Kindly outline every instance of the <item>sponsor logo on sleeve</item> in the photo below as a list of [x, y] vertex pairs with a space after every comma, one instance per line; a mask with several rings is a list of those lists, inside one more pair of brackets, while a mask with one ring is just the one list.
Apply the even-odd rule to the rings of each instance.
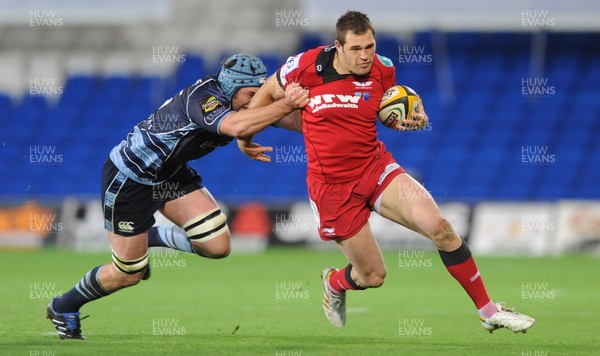
[[210, 96], [202, 105], [201, 103], [201, 108], [204, 115], [204, 121], [206, 125], [212, 125], [228, 111], [231, 105], [227, 102], [224, 103], [222, 102], [214, 96]]
[[212, 125], [213, 124], [228, 111], [230, 107], [229, 103], [223, 104], [220, 100], [213, 96], [211, 96], [202, 104], [200, 105], [202, 109], [202, 113], [204, 114], [204, 123], [208, 125]]
[[280, 77], [280, 81], [284, 86], [287, 85], [288, 81], [286, 77], [288, 75], [293, 71], [299, 67], [299, 62], [301, 57], [303, 53], [301, 53], [294, 56], [290, 56], [287, 60], [286, 62], [281, 68], [279, 73]]
[[220, 101], [215, 97], [211, 95], [204, 104], [201, 104], [202, 109], [205, 114], [206, 114], [212, 111], [220, 105], [222, 105]]
[[289, 74], [289, 73], [298, 68], [300, 59], [303, 53], [301, 53], [294, 56], [289, 57], [282, 69], [285, 75]]

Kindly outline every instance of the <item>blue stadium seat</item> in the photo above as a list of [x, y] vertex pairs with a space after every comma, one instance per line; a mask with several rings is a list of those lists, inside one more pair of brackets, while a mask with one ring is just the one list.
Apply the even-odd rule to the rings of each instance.
[[320, 34], [315, 34], [309, 33], [311, 34], [304, 34], [301, 38], [297, 47], [296, 52], [301, 53], [299, 52], [304, 52], [310, 49], [329, 44], [325, 40]]
[[180, 64], [177, 70], [174, 85], [171, 89], [177, 91], [192, 84], [199, 79], [208, 74], [212, 74], [219, 70], [218, 63], [214, 64], [214, 66], [208, 66], [204, 57], [198, 54], [186, 54], [186, 61]]
[[[430, 117], [431, 130], [415, 133], [400, 133], [378, 126], [379, 136], [401, 165], [414, 170], [437, 199], [519, 199], [600, 198], [600, 141], [596, 138], [600, 128], [600, 105], [598, 84], [600, 80], [600, 59], [599, 34], [565, 33], [549, 33], [544, 73], [530, 72], [531, 34], [526, 33], [420, 32], [409, 42], [402, 42], [396, 34], [378, 33], [378, 52], [391, 58], [396, 65], [398, 83], [412, 86], [422, 97]], [[65, 81], [63, 94], [56, 105], [40, 96], [27, 96], [15, 101], [5, 95], [0, 95], [0, 120], [10, 135], [3, 135], [0, 157], [4, 163], [0, 168], [0, 178], [6, 183], [2, 191], [42, 194], [98, 193], [101, 166], [111, 148], [122, 140], [135, 124], [144, 119], [166, 99], [204, 75], [218, 70], [218, 62], [208, 64], [201, 54], [188, 54], [172, 77], [110, 75], [103, 77], [88, 75], [69, 76]], [[251, 196], [306, 197], [305, 166], [276, 163], [266, 165], [248, 160], [233, 144], [193, 163], [215, 195], [237, 198]], [[398, 64], [399, 45], [422, 46], [428, 54], [434, 54], [432, 45], [438, 40], [447, 40], [450, 73], [444, 73], [443, 58], [434, 57], [430, 65]], [[30, 164], [27, 157], [30, 146], [55, 145], [65, 156], [64, 164], [52, 168]], [[270, 127], [255, 138], [263, 145], [304, 147], [302, 136]], [[538, 97], [522, 94], [523, 80], [537, 75], [556, 88], [556, 94]], [[522, 161], [522, 149], [545, 148], [557, 161], [548, 165], [532, 165]], [[322, 34], [305, 34], [301, 40], [296, 53], [325, 44]], [[448, 103], [448, 94], [438, 86], [441, 72], [451, 78], [457, 100]], [[277, 53], [262, 53], [262, 57], [271, 73], [286, 60]], [[78, 137], [70, 137], [74, 130]]]
[[3, 122], [7, 122], [4, 120], [8, 120], [12, 110], [12, 101], [9, 95], [0, 94], [0, 120], [1, 118]]
[[258, 57], [262, 60], [264, 64], [267, 69], [268, 75], [274, 74], [284, 63], [287, 58], [288, 57], [282, 58], [278, 55], [268, 54], [260, 54]]
[[535, 168], [521, 164], [518, 159], [509, 164], [505, 164], [498, 172], [498, 175], [494, 189], [492, 191], [492, 197], [495, 199], [522, 200], [530, 200], [533, 196], [532, 190], [536, 183], [538, 172]]
[[399, 52], [400, 42], [396, 36], [392, 35], [381, 34], [377, 36], [377, 40], [376, 45], [377, 53], [390, 59], [395, 63], [397, 63], [398, 56]]

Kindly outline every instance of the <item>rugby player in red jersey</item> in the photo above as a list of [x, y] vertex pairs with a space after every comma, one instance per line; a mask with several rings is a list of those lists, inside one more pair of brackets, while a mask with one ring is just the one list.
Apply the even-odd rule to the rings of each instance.
[[[450, 274], [462, 285], [477, 307], [483, 327], [490, 331], [504, 327], [516, 332], [525, 331], [535, 323], [533, 319], [491, 301], [469, 248], [444, 217], [430, 194], [398, 165], [383, 143], [378, 140], [376, 129], [377, 111], [385, 90], [396, 84], [395, 70], [390, 60], [376, 54], [375, 32], [368, 17], [360, 12], [349, 11], [337, 21], [335, 46], [316, 48], [291, 57], [266, 83], [256, 94], [250, 107], [269, 105], [290, 83], [298, 83], [309, 90], [310, 102], [301, 112], [301, 127], [298, 116], [289, 116], [280, 122], [280, 126], [301, 131], [304, 135], [308, 163], [307, 186], [311, 205], [315, 214], [321, 239], [335, 241], [350, 263], [341, 269], [327, 267], [321, 272], [324, 286], [323, 309], [330, 323], [337, 328], [345, 325], [345, 296], [347, 291], [378, 287], [383, 284], [386, 270], [382, 254], [367, 222], [372, 210], [386, 218], [413, 230], [430, 239], [437, 247], [442, 260]], [[248, 137], [237, 141], [240, 149], [254, 160], [267, 161], [269, 148], [259, 146]], [[427, 114], [422, 110], [397, 125], [399, 130], [423, 129], [428, 123]]]

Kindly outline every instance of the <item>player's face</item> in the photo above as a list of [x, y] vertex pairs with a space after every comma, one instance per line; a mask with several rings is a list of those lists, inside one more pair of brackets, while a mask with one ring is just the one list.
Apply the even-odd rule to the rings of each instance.
[[238, 90], [234, 95], [232, 99], [232, 108], [236, 111], [243, 110], [247, 109], [250, 102], [253, 97], [259, 88], [257, 87], [245, 87]]
[[338, 64], [336, 69], [342, 74], [346, 74], [350, 73], [358, 75], [365, 75], [369, 73], [371, 69], [375, 52], [375, 40], [372, 31], [368, 30], [367, 32], [361, 35], [357, 35], [351, 31], [347, 32], [345, 37], [346, 41], [343, 46], [336, 40], [336, 46], [338, 58]]

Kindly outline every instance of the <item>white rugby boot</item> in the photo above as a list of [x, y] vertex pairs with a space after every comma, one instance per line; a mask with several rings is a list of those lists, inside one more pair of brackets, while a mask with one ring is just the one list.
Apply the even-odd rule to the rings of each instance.
[[329, 287], [329, 277], [336, 269], [333, 267], [329, 266], [322, 270], [321, 276], [324, 290], [323, 294], [322, 303], [324, 312], [328, 320], [334, 327], [339, 328], [343, 327], [345, 325], [346, 317], [346, 308], [345, 304], [346, 294], [337, 295], [332, 292]]
[[516, 333], [521, 332], [525, 333], [530, 327], [534, 325], [535, 321], [534, 319], [524, 314], [516, 312], [512, 308], [508, 308], [500, 303], [496, 303], [496, 307], [498, 308], [498, 312], [494, 313], [490, 318], [486, 318], [481, 315], [478, 317], [480, 317], [483, 328], [491, 333], [495, 330], [501, 328], [506, 328]]

